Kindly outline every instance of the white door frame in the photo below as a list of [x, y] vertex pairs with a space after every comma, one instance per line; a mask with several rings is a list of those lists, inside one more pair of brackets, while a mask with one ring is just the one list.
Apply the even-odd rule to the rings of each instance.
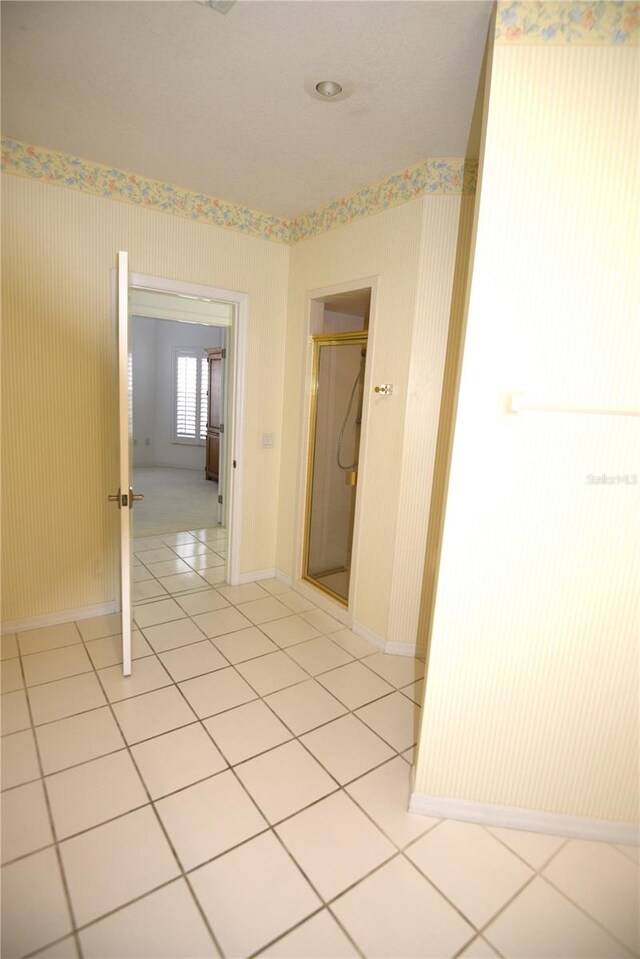
[[[227, 399], [231, 422], [226, 444], [227, 456], [224, 487], [227, 499], [224, 514], [227, 518], [229, 537], [227, 567], [227, 581], [232, 585], [240, 584], [240, 564], [242, 533], [244, 423], [244, 404], [246, 372], [249, 295], [241, 292], [189, 283], [173, 279], [129, 272], [129, 290], [133, 287], [188, 296], [202, 297], [234, 306], [232, 323], [227, 338], [227, 370], [228, 378]], [[112, 283], [117, 282], [114, 269]]]

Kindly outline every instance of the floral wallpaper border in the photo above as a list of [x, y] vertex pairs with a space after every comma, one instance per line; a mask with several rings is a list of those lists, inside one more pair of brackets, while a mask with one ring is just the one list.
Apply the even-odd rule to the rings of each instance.
[[576, 0], [572, 2], [557, 2], [553, 0], [521, 0], [514, 2], [499, 0], [496, 20], [495, 43], [505, 45], [600, 45], [635, 46], [640, 45], [640, 3], [635, 0]]
[[475, 193], [478, 162], [458, 159], [432, 159], [423, 161], [352, 194], [289, 220], [104, 165], [7, 138], [2, 138], [2, 171], [12, 174], [41, 180], [84, 192], [238, 231], [244, 234], [287, 244], [295, 243], [425, 194], [450, 194]]
[[310, 211], [290, 222], [291, 238], [290, 242], [294, 243], [329, 231], [345, 224], [427, 194], [454, 195], [475, 193], [478, 168], [478, 160], [450, 159], [428, 159], [353, 193]]

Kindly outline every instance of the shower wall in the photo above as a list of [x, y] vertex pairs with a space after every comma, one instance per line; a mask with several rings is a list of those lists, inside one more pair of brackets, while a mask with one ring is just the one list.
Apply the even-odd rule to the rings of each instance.
[[[362, 344], [343, 344], [339, 346], [322, 346], [318, 376], [315, 448], [311, 521], [310, 525], [308, 570], [312, 576], [349, 567], [350, 563], [356, 488], [345, 483], [346, 472], [338, 467], [336, 457], [339, 432], [346, 413], [354, 382], [360, 368]], [[358, 385], [345, 431], [341, 455], [343, 464], [351, 465], [357, 460], [359, 429], [355, 429], [355, 418], [361, 406], [362, 384]]]

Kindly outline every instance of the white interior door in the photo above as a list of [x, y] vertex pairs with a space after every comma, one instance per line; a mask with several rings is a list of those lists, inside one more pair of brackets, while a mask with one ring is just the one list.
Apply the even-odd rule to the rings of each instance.
[[129, 326], [128, 289], [128, 253], [120, 251], [118, 255], [117, 286], [118, 366], [119, 466], [119, 488], [117, 493], [110, 496], [110, 500], [117, 502], [120, 522], [120, 574], [123, 674], [131, 675], [131, 636], [132, 618], [131, 595], [131, 509], [134, 496], [131, 486], [132, 408], [131, 348]]

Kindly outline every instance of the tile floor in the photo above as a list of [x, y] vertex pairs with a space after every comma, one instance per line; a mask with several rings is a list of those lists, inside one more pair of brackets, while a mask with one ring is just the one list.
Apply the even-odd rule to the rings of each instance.
[[224, 585], [225, 534], [212, 528], [137, 540], [133, 676], [120, 675], [118, 616], [106, 616], [2, 637], [3, 956], [96, 957], [360, 957], [518, 957], [555, 959], [629, 956], [638, 953], [638, 850], [416, 816], [406, 812], [412, 756], [420, 708], [422, 663], [385, 655], [276, 580], [236, 587]]

